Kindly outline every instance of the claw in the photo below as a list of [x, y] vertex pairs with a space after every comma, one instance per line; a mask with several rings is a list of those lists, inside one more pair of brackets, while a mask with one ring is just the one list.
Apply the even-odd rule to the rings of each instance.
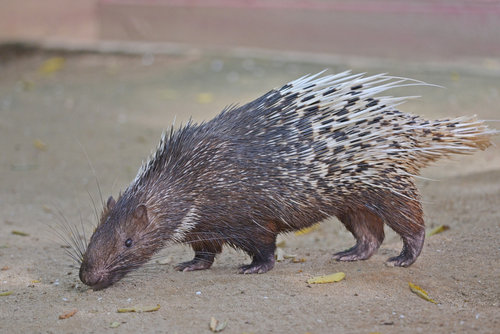
[[275, 262], [274, 255], [273, 256], [266, 260], [257, 260], [257, 261], [254, 259], [251, 264], [241, 266], [239, 272], [241, 274], [260, 274], [265, 273], [272, 269], [274, 266]]
[[185, 272], [198, 270], [202, 270], [209, 269], [211, 266], [213, 264], [206, 261], [198, 259], [193, 259], [193, 260], [185, 262], [180, 263], [175, 266], [175, 270]]

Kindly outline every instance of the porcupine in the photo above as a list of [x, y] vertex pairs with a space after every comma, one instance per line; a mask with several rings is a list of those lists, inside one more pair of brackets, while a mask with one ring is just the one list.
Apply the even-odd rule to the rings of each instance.
[[426, 84], [420, 81], [383, 75], [368, 76], [347, 72], [331, 75], [307, 75], [269, 92], [245, 105], [228, 107], [210, 121], [197, 124], [191, 122], [179, 128], [165, 132], [156, 151], [140, 168], [136, 177], [116, 201], [110, 197], [81, 260], [80, 280], [95, 289], [102, 289], [118, 281], [126, 274], [142, 265], [167, 244], [174, 242], [190, 244], [195, 253], [193, 260], [178, 264], [176, 269], [184, 271], [209, 269], [224, 244], [240, 249], [251, 255], [251, 264], [240, 267], [240, 273], [263, 273], [273, 269], [276, 237], [280, 233], [302, 229], [335, 215], [355, 237], [356, 243], [352, 248], [335, 254], [334, 259], [341, 261], [366, 260], [378, 249], [384, 238], [384, 222], [401, 236], [404, 247], [399, 255], [387, 260], [390, 265], [407, 267], [416, 260], [422, 250], [425, 233], [422, 207], [414, 179], [421, 168], [438, 159], [453, 153], [466, 154], [490, 146], [490, 138], [495, 132], [474, 117], [430, 121], [396, 110], [408, 97], [377, 96], [390, 88]]

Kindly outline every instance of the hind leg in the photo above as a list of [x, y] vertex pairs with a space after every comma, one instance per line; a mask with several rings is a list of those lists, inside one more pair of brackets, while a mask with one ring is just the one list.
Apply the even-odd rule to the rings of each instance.
[[200, 270], [209, 269], [213, 263], [216, 255], [222, 251], [222, 244], [218, 243], [214, 243], [210, 244], [202, 242], [193, 242], [191, 245], [195, 253], [194, 258], [190, 261], [180, 263], [175, 266], [176, 270], [185, 272], [188, 271]]
[[350, 249], [334, 254], [333, 258], [339, 261], [348, 261], [365, 260], [372, 256], [374, 252], [378, 249], [384, 238], [383, 220], [378, 216], [365, 209], [361, 209], [359, 210], [350, 210], [338, 216], [341, 221], [356, 239], [356, 244]]
[[402, 251], [399, 256], [392, 257], [387, 260], [386, 264], [390, 266], [396, 266], [407, 267], [414, 263], [419, 255], [423, 247], [425, 236], [425, 231], [423, 230], [414, 235], [410, 236], [405, 236], [401, 235], [403, 242], [403, 247]]
[[406, 267], [415, 262], [423, 247], [425, 236], [425, 227], [423, 217], [423, 211], [415, 189], [411, 199], [394, 196], [390, 203], [390, 208], [384, 216], [386, 223], [396, 232], [400, 235], [403, 241], [403, 247], [401, 253], [397, 256], [388, 259], [387, 264], [391, 266], [399, 266]]

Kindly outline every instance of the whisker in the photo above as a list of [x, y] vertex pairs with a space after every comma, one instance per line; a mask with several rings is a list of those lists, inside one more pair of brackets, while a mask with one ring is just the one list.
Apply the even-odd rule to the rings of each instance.
[[93, 197], [87, 189], [87, 193], [91, 201], [96, 218], [97, 224], [99, 224], [100, 218], [99, 220], [99, 216], [95, 202]]
[[[96, 181], [96, 183], [98, 191], [102, 205], [104, 205], [104, 202], [100, 185], [99, 180], [97, 176], [97, 174], [95, 170], [88, 154], [85, 148], [81, 142], [77, 140], [77, 141], [81, 148], [87, 160], [87, 162], [91, 170]], [[101, 208], [104, 209], [104, 208], [105, 207]]]
[[85, 231], [85, 229], [81, 212], [79, 212], [80, 221], [80, 225], [83, 236], [83, 239], [81, 239], [83, 243], [83, 247], [82, 249], [85, 253], [86, 249], [88, 240]]
[[64, 252], [72, 259], [77, 263], [80, 264], [83, 257], [84, 251], [84, 243], [80, 234], [77, 228], [73, 228], [64, 215], [60, 210], [61, 209], [56, 209], [57, 215], [57, 228], [50, 226], [49, 227], [63, 244], [69, 248], [64, 248]]

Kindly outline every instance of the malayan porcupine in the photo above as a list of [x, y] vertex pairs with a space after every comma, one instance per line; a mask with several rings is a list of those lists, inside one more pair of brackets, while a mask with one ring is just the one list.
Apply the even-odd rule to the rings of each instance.
[[228, 107], [212, 120], [199, 124], [189, 123], [179, 129], [172, 129], [164, 134], [157, 150], [140, 169], [135, 179], [116, 201], [110, 197], [96, 229], [81, 259], [80, 279], [94, 289], [104, 289], [143, 264], [169, 242], [190, 243], [195, 253], [193, 260], [179, 264], [176, 269], [186, 271], [209, 268], [224, 245], [242, 249], [252, 257], [252, 263], [241, 267], [240, 273], [263, 273], [273, 268], [276, 237], [279, 233], [298, 230], [333, 216], [337, 217], [356, 238], [356, 246], [334, 255], [338, 261], [366, 260], [378, 249], [384, 238], [384, 222], [401, 236], [404, 245], [401, 254], [389, 259], [388, 263], [397, 266], [410, 266], [420, 254], [424, 240], [423, 212], [413, 178], [429, 163], [453, 153], [468, 154], [490, 146], [490, 138], [495, 132], [474, 117], [430, 121], [398, 111], [396, 107], [408, 98], [377, 95], [391, 88], [426, 84], [419, 81], [382, 75], [368, 76], [344, 72], [333, 75], [308, 75], [287, 84], [243, 106]]

